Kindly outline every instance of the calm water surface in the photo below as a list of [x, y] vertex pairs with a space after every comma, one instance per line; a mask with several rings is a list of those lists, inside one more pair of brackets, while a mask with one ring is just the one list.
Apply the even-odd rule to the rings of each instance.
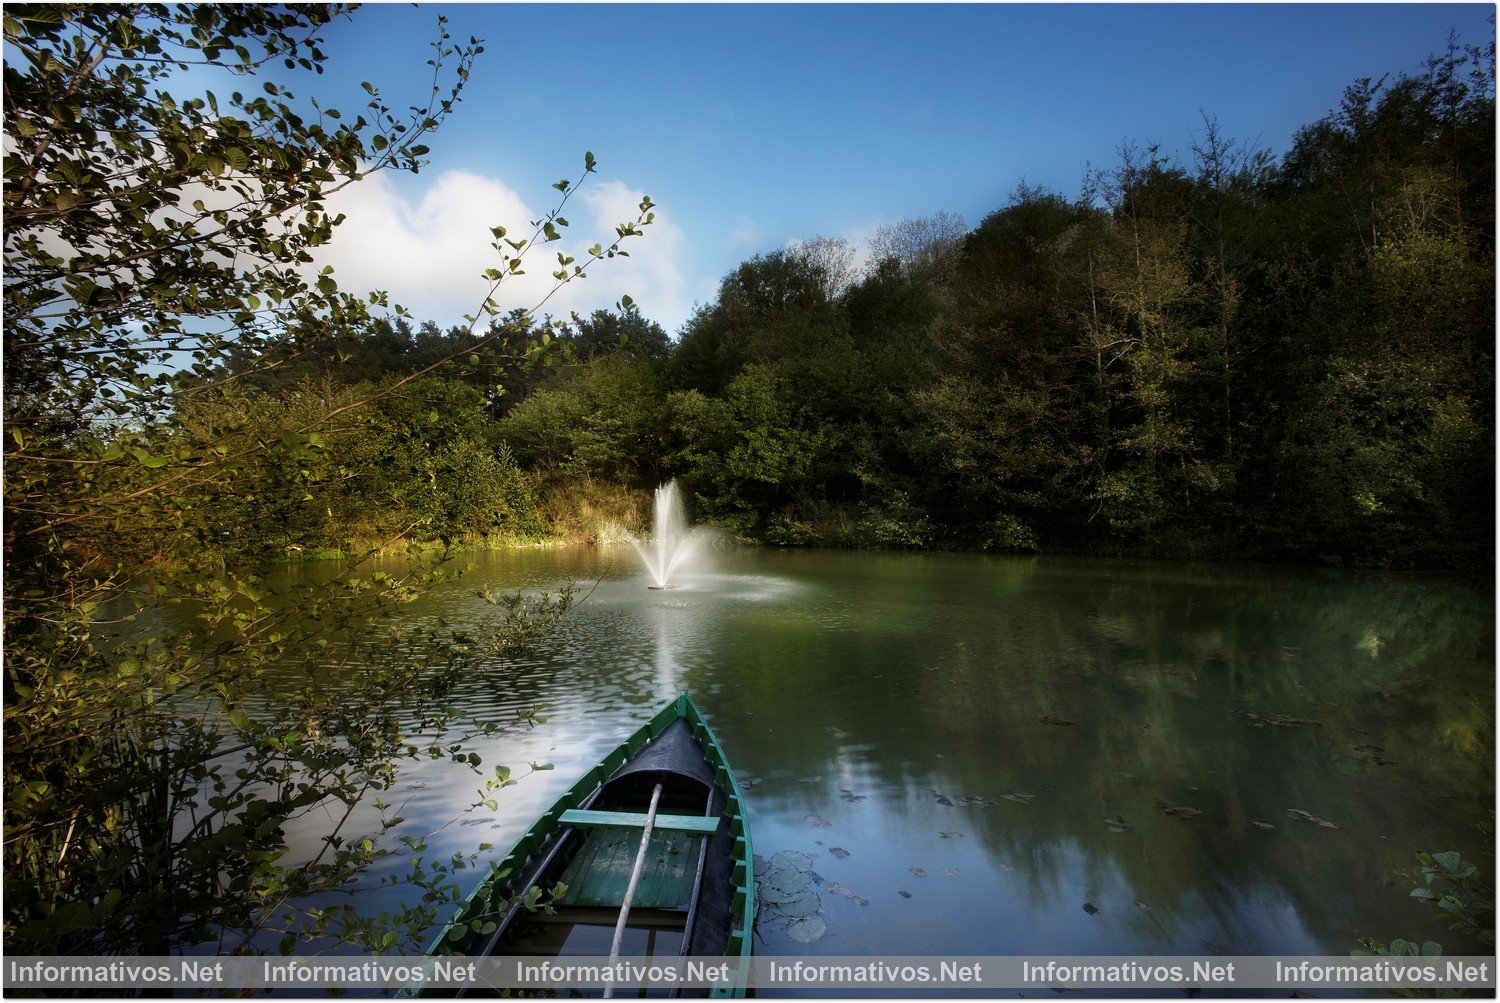
[[[628, 547], [481, 554], [477, 571], [409, 608], [413, 620], [475, 622], [491, 611], [473, 589], [546, 589], [572, 581], [594, 591], [522, 667], [476, 675], [456, 699], [475, 718], [510, 722], [517, 709], [546, 705], [549, 722], [533, 730], [516, 724], [477, 748], [487, 765], [555, 764], [506, 792], [500, 809], [456, 818], [478, 786], [476, 775], [449, 762], [408, 766], [396, 793], [411, 833], [433, 830], [433, 854], [494, 843], [501, 852], [575, 778], [681, 689], [694, 693], [746, 787], [754, 847], [764, 857], [784, 848], [813, 853], [827, 935], [804, 946], [774, 922], [759, 924], [756, 951], [765, 954], [1347, 954], [1359, 937], [1439, 939], [1448, 953], [1491, 953], [1443, 928], [1391, 872], [1409, 867], [1414, 850], [1457, 850], [1493, 875], [1494, 648], [1493, 591], [1448, 583], [1287, 570], [1064, 559], [747, 550], [718, 555], [716, 569], [670, 592], [648, 591]], [[361, 896], [373, 912], [395, 905], [402, 892], [372, 887]], [[1291, 808], [1332, 824], [1295, 820]]]

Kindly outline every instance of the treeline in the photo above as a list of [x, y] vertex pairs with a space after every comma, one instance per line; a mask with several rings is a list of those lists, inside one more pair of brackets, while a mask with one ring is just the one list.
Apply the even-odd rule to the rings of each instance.
[[[246, 520], [264, 519], [261, 503], [278, 497], [277, 532], [337, 535], [356, 523], [419, 521], [429, 535], [545, 532], [577, 497], [621, 499], [674, 476], [691, 492], [696, 516], [766, 543], [1260, 557], [1402, 567], [1487, 568], [1493, 543], [1495, 146], [1493, 54], [1454, 47], [1414, 74], [1354, 84], [1331, 114], [1301, 130], [1282, 159], [1225, 137], [1209, 118], [1184, 159], [1128, 143], [1073, 196], [1025, 185], [971, 231], [946, 213], [881, 229], [865, 267], [843, 241], [818, 239], [743, 262], [672, 341], [632, 306], [546, 327], [568, 363], [536, 368], [483, 360], [412, 383], [364, 416], [316, 470], [247, 498]], [[255, 391], [186, 408], [184, 422], [233, 413], [265, 434], [307, 394], [362, 393], [349, 384], [420, 372], [481, 335], [383, 322], [365, 335], [246, 377]], [[541, 330], [517, 315], [497, 323], [528, 339]]]

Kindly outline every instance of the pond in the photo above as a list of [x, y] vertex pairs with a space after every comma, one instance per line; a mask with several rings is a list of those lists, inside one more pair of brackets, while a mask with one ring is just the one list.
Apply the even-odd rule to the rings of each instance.
[[[517, 722], [477, 747], [486, 765], [554, 764], [505, 792], [500, 809], [454, 818], [473, 798], [479, 778], [449, 761], [407, 766], [394, 794], [412, 834], [444, 826], [430, 841], [435, 854], [493, 843], [501, 853], [566, 786], [680, 690], [693, 692], [745, 786], [754, 845], [765, 858], [782, 849], [812, 853], [827, 933], [803, 944], [768, 917], [757, 930], [757, 954], [1347, 954], [1361, 936], [1440, 940], [1448, 954], [1491, 952], [1447, 930], [1392, 872], [1410, 867], [1414, 851], [1457, 850], [1493, 876], [1494, 617], [1492, 589], [1442, 581], [1293, 569], [1072, 559], [745, 549], [716, 554], [715, 568], [670, 591], [650, 591], [630, 548], [573, 548], [477, 554], [478, 570], [409, 607], [413, 620], [465, 623], [490, 612], [473, 589], [547, 589], [575, 581], [588, 596], [523, 664], [470, 678], [455, 700], [477, 718], [515, 722], [515, 711], [544, 704], [549, 721], [533, 729]], [[371, 912], [394, 906], [402, 892], [372, 886], [361, 895]]]

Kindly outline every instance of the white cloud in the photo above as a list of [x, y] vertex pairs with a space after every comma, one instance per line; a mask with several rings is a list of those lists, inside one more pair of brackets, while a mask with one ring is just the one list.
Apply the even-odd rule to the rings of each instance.
[[[446, 327], [478, 309], [489, 286], [481, 276], [486, 269], [503, 267], [499, 255], [491, 248], [490, 226], [504, 225], [515, 240], [531, 235], [529, 222], [541, 214], [498, 179], [452, 169], [437, 175], [415, 203], [400, 193], [386, 176], [374, 175], [338, 193], [326, 203], [331, 214], [347, 214], [331, 243], [318, 255], [317, 266], [332, 265], [341, 287], [347, 291], [384, 290], [421, 320], [431, 319]], [[625, 293], [637, 301], [643, 313], [673, 331], [690, 310], [681, 263], [684, 252], [683, 236], [664, 211], [656, 208], [656, 221], [644, 229], [645, 237], [627, 239], [622, 246], [630, 256], [594, 263], [586, 277], [568, 282], [545, 303], [544, 311], [557, 316], [611, 306]], [[537, 246], [525, 258], [525, 274], [502, 282], [496, 298], [503, 309], [536, 306], [554, 285], [558, 250], [585, 262], [584, 248], [613, 240], [616, 224], [636, 218], [643, 194], [618, 180], [589, 182], [562, 213], [572, 221], [562, 240]]]
[[730, 235], [733, 245], [749, 248], [755, 248], [766, 239], [766, 233], [763, 227], [756, 221], [741, 215], [736, 221], [736, 226]]

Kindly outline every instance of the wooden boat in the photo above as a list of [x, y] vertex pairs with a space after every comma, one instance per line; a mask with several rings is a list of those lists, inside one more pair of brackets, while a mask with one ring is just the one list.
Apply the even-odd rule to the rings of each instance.
[[[718, 742], [688, 694], [683, 693], [584, 775], [528, 829], [505, 858], [496, 862], [429, 948], [429, 955], [648, 956], [698, 955], [748, 957], [751, 953], [755, 900], [751, 843], [741, 794]], [[550, 908], [528, 908], [521, 900], [538, 888], [543, 904], [558, 883], [566, 889]], [[718, 988], [695, 995], [743, 996], [743, 990]], [[621, 987], [616, 991], [636, 996], [640, 987]]]

